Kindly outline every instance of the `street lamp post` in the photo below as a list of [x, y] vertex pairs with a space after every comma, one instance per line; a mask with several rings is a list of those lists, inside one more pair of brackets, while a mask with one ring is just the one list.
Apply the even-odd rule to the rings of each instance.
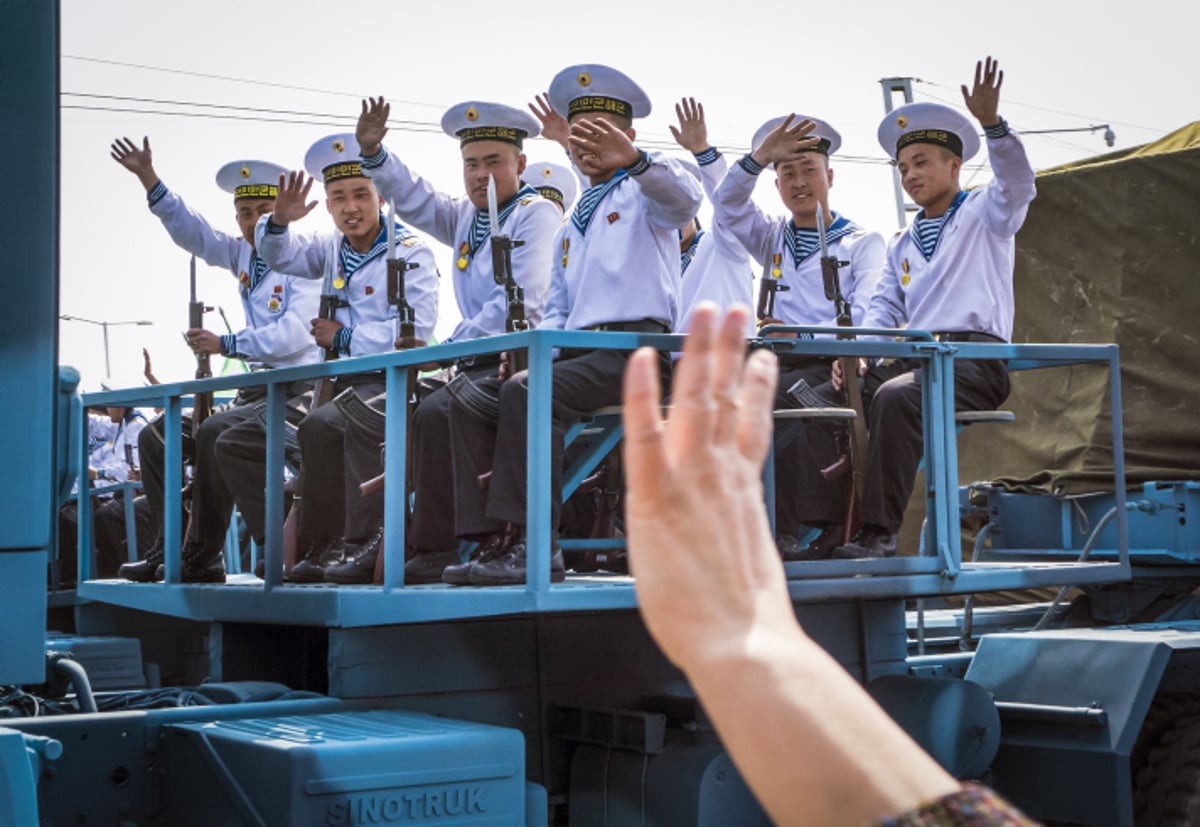
[[148, 326], [154, 323], [148, 320], [131, 320], [110, 322], [106, 320], [97, 320], [65, 314], [60, 314], [59, 320], [81, 322], [101, 326], [103, 333], [104, 354], [105, 360], [105, 373], [106, 379], [111, 377], [108, 330], [109, 326]]

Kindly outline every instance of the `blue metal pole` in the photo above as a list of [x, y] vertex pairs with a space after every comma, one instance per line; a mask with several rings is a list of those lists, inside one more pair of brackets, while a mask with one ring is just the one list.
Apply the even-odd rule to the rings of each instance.
[[283, 487], [285, 408], [284, 389], [277, 381], [271, 381], [267, 387], [266, 412], [267, 429], [265, 465], [266, 473], [264, 520], [264, 587], [269, 590], [282, 585], [283, 553]]
[[552, 361], [551, 347], [545, 337], [535, 333], [527, 355], [529, 368], [527, 434], [528, 456], [526, 474], [526, 493], [527, 588], [536, 593], [544, 593], [549, 591], [549, 565], [551, 534], [554, 527], [550, 526]]
[[408, 372], [411, 368], [392, 366], [386, 369], [386, 396], [389, 401], [386, 417], [385, 430], [386, 453], [385, 458], [383, 572], [384, 591], [403, 587], [406, 537], [405, 518], [407, 511], [407, 440]]
[[164, 461], [164, 579], [166, 583], [178, 583], [180, 576], [180, 554], [182, 542], [182, 527], [176, 518], [181, 512], [182, 476], [182, 450], [181, 427], [182, 401], [179, 395], [171, 395], [165, 401], [163, 417]]

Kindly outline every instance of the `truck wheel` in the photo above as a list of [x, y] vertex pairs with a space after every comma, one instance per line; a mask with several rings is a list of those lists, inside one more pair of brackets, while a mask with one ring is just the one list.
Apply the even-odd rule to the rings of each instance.
[[1144, 719], [1130, 757], [1131, 777], [1136, 781], [1137, 774], [1145, 761], [1148, 752], [1156, 745], [1163, 734], [1176, 722], [1182, 719], [1194, 716], [1200, 716], [1200, 694], [1176, 692], [1159, 693], [1154, 699]]
[[1177, 720], [1161, 734], [1157, 742], [1150, 748], [1142, 765], [1134, 768], [1134, 805], [1135, 823], [1141, 827], [1187, 827], [1200, 823], [1200, 715], [1193, 715]]

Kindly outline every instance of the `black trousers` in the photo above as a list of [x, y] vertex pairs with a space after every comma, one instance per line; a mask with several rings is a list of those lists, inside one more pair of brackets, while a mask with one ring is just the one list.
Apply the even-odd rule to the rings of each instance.
[[[528, 390], [528, 374], [523, 372], [501, 385], [499, 421], [494, 430], [479, 420], [459, 415], [460, 411], [452, 409], [450, 418], [461, 426], [455, 433], [463, 440], [464, 466], [460, 468], [457, 453], [461, 445], [455, 441], [455, 483], [458, 531], [460, 535], [500, 531], [507, 522], [523, 526], [526, 519], [526, 493]], [[553, 367], [552, 386], [550, 507], [551, 530], [556, 532], [560, 515], [565, 432], [570, 425], [597, 408], [621, 404], [623, 374], [630, 354], [614, 351], [566, 351]], [[481, 500], [477, 477], [489, 468], [478, 460], [489, 455], [489, 443], [494, 446], [490, 453], [492, 474], [483, 509], [479, 507]], [[660, 368], [664, 391], [669, 387], [671, 363], [667, 355], [660, 355]], [[466, 468], [466, 459], [475, 462], [474, 467]]]
[[[869, 428], [869, 442], [861, 520], [890, 533], [899, 532], [923, 454], [923, 423], [921, 406], [923, 369], [919, 360], [898, 360], [872, 369], [862, 378], [863, 394]], [[955, 360], [955, 411], [989, 410], [1000, 407], [1011, 390], [1008, 372], [1003, 362], [992, 360]], [[797, 480], [800, 495], [806, 504], [826, 502], [827, 521], [834, 521], [844, 514], [848, 485], [843, 478], [827, 483], [819, 475], [822, 459], [804, 468]], [[827, 384], [814, 390], [830, 399], [836, 398], [836, 392]], [[798, 513], [811, 516], [807, 506]]]
[[[491, 450], [494, 443], [495, 425], [478, 419], [455, 403], [451, 393], [444, 385], [421, 400], [414, 414], [412, 425], [412, 469], [415, 498], [409, 541], [413, 549], [424, 552], [453, 550], [458, 542], [457, 516], [462, 510], [483, 512], [485, 495], [477, 481], [478, 475], [490, 467]], [[460, 369], [479, 389], [494, 397], [499, 391], [498, 361]], [[460, 504], [457, 493], [460, 473], [463, 477], [464, 501]]]
[[[230, 424], [217, 435], [213, 449], [215, 467], [218, 471], [222, 487], [229, 499], [224, 511], [220, 527], [222, 543], [232, 509], [235, 504], [245, 519], [250, 536], [261, 544], [265, 536], [266, 434], [255, 408], [256, 403], [266, 400], [265, 389], [244, 406], [246, 414], [240, 420]], [[300, 381], [289, 384], [286, 389], [285, 421], [295, 428], [304, 418], [311, 400], [311, 381]]]
[[[791, 421], [777, 427], [775, 438], [775, 489], [777, 533], [796, 535], [800, 525], [817, 525], [841, 521], [844, 517], [849, 476], [828, 484], [819, 472], [832, 464], [839, 458], [837, 424], [814, 421], [799, 422]], [[801, 379], [812, 389], [829, 387], [833, 359], [821, 357], [782, 357], [780, 363], [780, 371], [775, 406], [776, 410], [797, 408], [800, 404], [787, 392]]]
[[[97, 563], [94, 576], [101, 578], [112, 578], [116, 576], [119, 566], [128, 560], [128, 542], [125, 517], [124, 496], [118, 495], [111, 498], [94, 512], [94, 533], [97, 556]], [[143, 557], [156, 538], [158, 527], [152, 521], [150, 506], [145, 496], [136, 496], [133, 501], [137, 557]]]
[[[164, 488], [165, 449], [163, 431], [163, 416], [161, 415], [151, 421], [138, 435], [138, 454], [143, 485], [143, 493], [147, 501], [150, 521], [156, 528], [156, 539], [161, 538], [164, 528], [163, 516], [165, 499]], [[184, 414], [181, 418], [182, 454], [184, 465], [193, 463], [196, 455], [196, 445], [192, 435], [191, 415]], [[186, 526], [186, 510], [181, 525]]]

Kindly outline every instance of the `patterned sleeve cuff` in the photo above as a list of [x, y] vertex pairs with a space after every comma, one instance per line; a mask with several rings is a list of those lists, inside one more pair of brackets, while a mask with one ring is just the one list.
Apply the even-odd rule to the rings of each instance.
[[1035, 827], [1035, 823], [993, 791], [982, 785], [966, 783], [961, 790], [928, 803], [898, 816], [881, 819], [879, 827], [961, 827], [966, 824], [975, 827]]
[[338, 330], [334, 340], [334, 345], [339, 352], [345, 355], [350, 355], [352, 334], [353, 332], [352, 327], [344, 326]]
[[266, 225], [266, 233], [274, 235], [281, 235], [285, 233], [287, 228], [286, 225], [282, 226], [275, 224], [269, 216]]
[[984, 127], [985, 136], [989, 139], [997, 139], [1002, 138], [1010, 134], [1009, 126], [1002, 117], [998, 124], [991, 126]]
[[167, 188], [160, 179], [151, 190], [147, 194], [148, 205], [152, 207], [158, 203], [168, 192]]
[[626, 168], [627, 172], [632, 176], [636, 176], [640, 175], [650, 168], [651, 164], [648, 154], [644, 150], [640, 150], [638, 160], [634, 163]]
[[220, 336], [221, 349], [222, 355], [230, 357], [237, 357], [237, 339], [236, 334], [225, 334]]
[[747, 153], [738, 163], [747, 173], [754, 176], [758, 176], [766, 167], [758, 163], [752, 158], [751, 154]]
[[386, 162], [388, 155], [386, 148], [381, 145], [379, 152], [371, 156], [362, 156], [362, 164], [363, 168], [368, 170], [380, 168]]
[[695, 161], [701, 166], [705, 166], [714, 162], [720, 157], [720, 153], [716, 148], [711, 146], [699, 153], [694, 153]]

